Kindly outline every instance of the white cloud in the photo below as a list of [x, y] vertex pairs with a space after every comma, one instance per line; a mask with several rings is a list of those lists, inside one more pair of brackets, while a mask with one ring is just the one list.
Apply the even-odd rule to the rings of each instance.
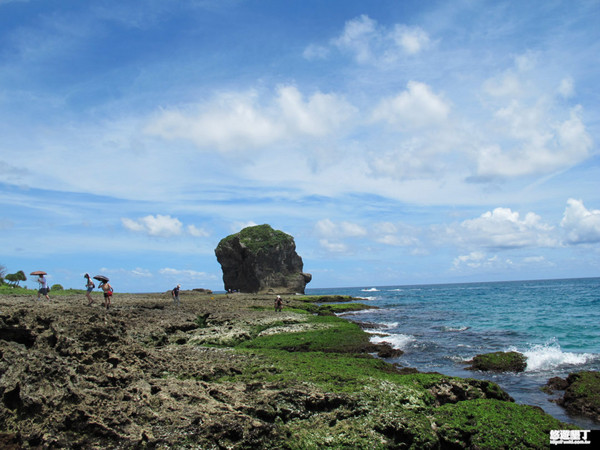
[[581, 200], [569, 199], [561, 221], [561, 225], [567, 233], [566, 238], [566, 242], [570, 244], [575, 244], [596, 243], [600, 242], [600, 210], [588, 210]]
[[236, 233], [247, 227], [252, 227], [258, 225], [256, 222], [252, 221], [247, 221], [249, 222], [236, 222], [232, 224], [230, 228], [233, 233]]
[[478, 154], [478, 175], [483, 178], [510, 177], [547, 173], [572, 166], [586, 159], [592, 146], [592, 139], [588, 134], [581, 118], [582, 110], [580, 106], [571, 109], [568, 119], [558, 123], [549, 119], [545, 106], [540, 104], [530, 108], [524, 107], [518, 102], [512, 102], [508, 107], [498, 110], [495, 115], [495, 127], [502, 131], [503, 144], [493, 144], [482, 147]]
[[[331, 40], [331, 44], [341, 50], [352, 54], [357, 62], [361, 64], [372, 63], [376, 64], [392, 62], [405, 55], [414, 55], [419, 53], [430, 46], [431, 42], [429, 36], [426, 31], [419, 27], [411, 27], [401, 24], [397, 24], [391, 29], [381, 25], [366, 15], [362, 15], [347, 22], [341, 34], [337, 37]], [[312, 55], [316, 49], [324, 48], [312, 45], [305, 50], [305, 54]], [[320, 50], [319, 54], [323, 55], [324, 51]]]
[[348, 247], [344, 244], [339, 242], [330, 242], [329, 240], [325, 239], [320, 239], [319, 242], [320, 246], [329, 252], [334, 253], [345, 253], [348, 251]]
[[474, 251], [466, 255], [461, 255], [454, 259], [453, 264], [453, 269], [458, 270], [462, 269], [465, 266], [471, 269], [498, 269], [500, 268], [505, 269], [513, 266], [513, 262], [509, 259], [505, 259], [503, 260], [496, 255], [490, 257], [484, 253], [478, 251]]
[[361, 237], [367, 235], [367, 230], [363, 227], [357, 224], [345, 221], [336, 224], [329, 219], [324, 219], [317, 222], [315, 229], [319, 235], [326, 237], [346, 238], [347, 237]]
[[573, 97], [575, 93], [574, 83], [572, 77], [568, 77], [561, 80], [558, 90], [558, 92], [563, 98], [567, 99]]
[[342, 49], [348, 50], [354, 54], [358, 63], [365, 63], [371, 59], [371, 41], [377, 38], [376, 22], [365, 15], [361, 16], [346, 22], [343, 32], [339, 37], [333, 40], [333, 44]]
[[407, 89], [395, 97], [382, 100], [376, 107], [372, 116], [374, 121], [383, 121], [403, 130], [441, 124], [445, 123], [450, 111], [450, 105], [440, 96], [435, 94], [428, 85], [415, 81], [409, 81], [407, 84]]
[[466, 265], [470, 267], [479, 267], [485, 259], [486, 255], [481, 252], [472, 252], [467, 255], [461, 255], [454, 259], [453, 264], [454, 267], [457, 268], [462, 265]]
[[[373, 227], [374, 237], [375, 241], [386, 245], [407, 247], [410, 246], [418, 246], [420, 243], [419, 239], [416, 237], [417, 231], [414, 227], [410, 227], [405, 225], [399, 225], [389, 222], [381, 222], [375, 224]], [[418, 249], [413, 250], [413, 254], [419, 253]]]
[[457, 225], [448, 228], [448, 233], [452, 240], [462, 245], [502, 249], [532, 247], [554, 247], [558, 244], [553, 234], [553, 227], [541, 222], [541, 217], [532, 212], [527, 213], [521, 220], [520, 214], [508, 208], [497, 208], [483, 214], [478, 218], [466, 220]]
[[128, 218], [122, 218], [121, 220], [124, 227], [132, 231], [145, 233], [151, 236], [168, 237], [182, 234], [182, 224], [179, 220], [168, 215], [164, 216], [159, 214], [155, 216], [149, 215], [141, 218], [137, 220], [133, 220]]
[[130, 271], [130, 274], [135, 277], [149, 278], [153, 276], [151, 272], [149, 270], [141, 268], [137, 268]]
[[418, 53], [429, 46], [430, 42], [429, 36], [424, 30], [419, 27], [410, 27], [403, 25], [396, 25], [394, 29], [391, 33], [393, 39], [399, 47], [403, 48], [406, 53], [410, 54], [414, 54]]
[[188, 225], [186, 229], [188, 233], [192, 236], [197, 237], [206, 237], [210, 235], [210, 233], [205, 230], [201, 228], [199, 228], [194, 225]]
[[264, 102], [256, 91], [241, 93], [226, 93], [218, 96], [210, 102], [193, 107], [186, 110], [174, 109], [163, 111], [145, 127], [148, 134], [158, 136], [168, 140], [179, 139], [190, 140], [199, 147], [211, 149], [215, 147], [224, 151], [259, 148], [283, 141], [288, 141], [304, 137], [321, 137], [333, 132], [351, 117], [356, 111], [354, 107], [338, 95], [316, 92], [305, 100], [302, 95], [295, 86], [280, 86], [276, 91], [276, 96]]
[[493, 97], [518, 97], [522, 91], [521, 83], [518, 77], [515, 73], [509, 71], [495, 77], [493, 77], [485, 81], [483, 85], [483, 91], [487, 94]]

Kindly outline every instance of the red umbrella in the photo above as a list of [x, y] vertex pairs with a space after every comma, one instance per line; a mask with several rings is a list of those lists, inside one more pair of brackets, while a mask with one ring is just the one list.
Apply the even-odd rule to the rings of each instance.
[[30, 273], [30, 275], [46, 275], [48, 274], [44, 271], [38, 270], [40, 271], [35, 271]]

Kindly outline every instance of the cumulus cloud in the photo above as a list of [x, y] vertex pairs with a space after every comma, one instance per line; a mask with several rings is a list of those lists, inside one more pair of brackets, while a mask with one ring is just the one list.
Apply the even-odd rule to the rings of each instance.
[[354, 55], [357, 61], [361, 63], [367, 62], [371, 57], [371, 44], [373, 40], [377, 39], [378, 35], [376, 21], [370, 18], [366, 15], [362, 15], [347, 22], [341, 35], [333, 40], [332, 43], [342, 49], [350, 50]]
[[558, 244], [553, 234], [553, 227], [542, 222], [541, 217], [531, 211], [522, 218], [518, 212], [514, 212], [509, 208], [496, 208], [492, 211], [489, 211], [474, 219], [466, 220], [457, 225], [448, 228], [448, 233], [452, 240], [462, 245], [502, 249], [533, 247], [554, 247]]
[[600, 210], [588, 210], [581, 200], [569, 199], [561, 222], [561, 227], [566, 231], [566, 242], [570, 244], [577, 244], [596, 243], [600, 242]]
[[339, 242], [332, 242], [326, 239], [320, 239], [319, 242], [320, 246], [327, 251], [333, 253], [345, 253], [349, 250], [346, 244]]
[[316, 92], [306, 99], [295, 86], [279, 86], [274, 97], [266, 100], [255, 91], [240, 93], [228, 93], [220, 94], [210, 102], [185, 109], [171, 109], [160, 112], [157, 117], [150, 122], [146, 128], [148, 134], [171, 140], [176, 139], [190, 140], [200, 148], [217, 148], [224, 151], [233, 150], [244, 150], [266, 146], [279, 142], [305, 137], [322, 137], [333, 132], [353, 116], [357, 110], [339, 95]]
[[503, 260], [496, 255], [490, 257], [483, 252], [475, 251], [465, 255], [461, 255], [454, 259], [453, 264], [453, 269], [459, 270], [466, 266], [470, 269], [497, 269], [501, 268], [505, 269], [514, 265], [513, 261], [507, 258]]
[[121, 221], [124, 227], [131, 231], [146, 234], [150, 236], [163, 237], [169, 237], [183, 235], [185, 231], [190, 235], [196, 237], [205, 237], [209, 235], [207, 231], [194, 225], [189, 225], [185, 228], [180, 220], [169, 215], [163, 215], [157, 214], [156, 216], [150, 215], [135, 220], [128, 218], [122, 218]]
[[357, 224], [345, 221], [339, 223], [335, 223], [329, 219], [324, 219], [317, 222], [315, 229], [318, 234], [325, 237], [335, 237], [339, 238], [352, 237], [359, 237], [367, 235], [367, 230], [363, 227]]
[[151, 272], [149, 270], [141, 268], [136, 268], [130, 271], [130, 272], [132, 276], [136, 277], [149, 278], [153, 276]]
[[396, 96], [392, 98], [383, 99], [376, 107], [373, 113], [373, 121], [383, 121], [400, 129], [422, 128], [422, 127], [445, 123], [450, 111], [450, 105], [440, 95], [436, 95], [429, 86], [424, 83], [410, 80], [407, 84], [407, 89]]
[[510, 177], [547, 173], [575, 165], [588, 157], [592, 145], [592, 141], [581, 118], [582, 108], [578, 106], [571, 109], [568, 118], [560, 122], [550, 121], [543, 104], [532, 107], [526, 107], [515, 101], [508, 106], [497, 111], [495, 115], [495, 126], [502, 130], [504, 143], [485, 146], [481, 148], [478, 154], [478, 176], [483, 178]]
[[[375, 241], [385, 245], [406, 247], [409, 246], [418, 246], [420, 242], [416, 236], [417, 232], [414, 228], [403, 225], [399, 225], [389, 222], [382, 222], [374, 224], [373, 228], [374, 235], [375, 237]], [[414, 249], [415, 254], [419, 252], [419, 249]]]
[[182, 234], [182, 224], [179, 220], [168, 215], [161, 215], [159, 214], [155, 216], [149, 215], [141, 218], [137, 220], [133, 220], [128, 218], [122, 218], [121, 221], [125, 228], [135, 232], [142, 232], [152, 236], [168, 237]]
[[[428, 33], [420, 27], [412, 27], [401, 24], [394, 25], [391, 29], [381, 25], [366, 15], [362, 15], [346, 22], [343, 30], [340, 35], [331, 40], [331, 46], [352, 55], [359, 64], [376, 63], [387, 63], [398, 59], [403, 56], [417, 54], [429, 47], [431, 43]], [[324, 55], [325, 46], [317, 46], [313, 44], [305, 49], [305, 57], [313, 56], [319, 48], [318, 54]]]
[[367, 231], [363, 226], [347, 221], [336, 223], [328, 219], [319, 220], [315, 225], [315, 231], [317, 235], [321, 236], [319, 243], [320, 247], [331, 253], [345, 253], [349, 252], [349, 247], [346, 243], [342, 242], [343, 239], [364, 237], [367, 235]]
[[391, 37], [396, 43], [400, 47], [408, 54], [414, 54], [418, 53], [430, 45], [430, 39], [428, 34], [424, 30], [419, 27], [410, 27], [403, 25], [396, 25], [391, 33]]

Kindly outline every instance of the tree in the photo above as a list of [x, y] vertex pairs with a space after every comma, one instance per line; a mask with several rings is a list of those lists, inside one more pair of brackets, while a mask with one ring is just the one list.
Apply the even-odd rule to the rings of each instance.
[[26, 281], [27, 279], [24, 272], [21, 270], [13, 274], [6, 274], [5, 279], [9, 281], [12, 287], [16, 287], [19, 286], [19, 282], [22, 281]]

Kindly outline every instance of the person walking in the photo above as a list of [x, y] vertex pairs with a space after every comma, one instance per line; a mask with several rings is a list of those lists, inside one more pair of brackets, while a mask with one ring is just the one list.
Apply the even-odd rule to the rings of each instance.
[[37, 300], [39, 301], [41, 300], [41, 296], [44, 295], [47, 300], [50, 300], [48, 292], [49, 292], [48, 286], [47, 285], [47, 281], [44, 274], [40, 274], [37, 281], [38, 281], [40, 287], [38, 291], [38, 296]]
[[86, 273], [83, 277], [87, 279], [86, 286], [86, 297], [88, 300], [88, 306], [91, 306], [94, 302], [93, 297], [92, 299], [91, 294], [94, 288], [95, 288], [95, 284], [88, 273]]
[[281, 297], [280, 296], [278, 294], [275, 300], [275, 309], [276, 313], [277, 311], [281, 312], [282, 310], [282, 306], [283, 302]]
[[110, 308], [111, 304], [111, 298], [113, 294], [113, 289], [109, 282], [108, 281], [104, 281], [98, 286], [103, 290], [104, 300], [104, 305], [107, 311]]
[[179, 283], [171, 292], [173, 300], [174, 305], [176, 306], [180, 306], [179, 292], [180, 290], [181, 285]]

